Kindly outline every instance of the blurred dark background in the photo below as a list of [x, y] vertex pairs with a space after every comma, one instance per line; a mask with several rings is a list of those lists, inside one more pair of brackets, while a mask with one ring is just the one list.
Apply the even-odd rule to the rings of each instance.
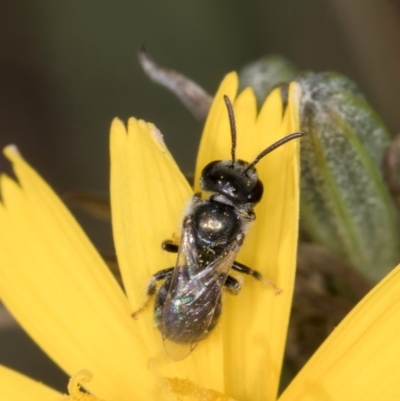
[[[137, 50], [144, 43], [151, 56], [160, 64], [183, 72], [213, 94], [223, 75], [267, 54], [277, 53], [291, 60], [299, 70], [330, 71], [341, 72], [357, 82], [394, 135], [400, 130], [400, 114], [397, 110], [400, 100], [400, 5], [398, 1], [382, 0], [321, 0], [173, 1], [163, 2], [152, 0], [141, 2], [133, 0], [98, 1], [78, 0], [59, 1], [47, 0], [1, 0], [0, 8], [0, 147], [14, 142], [26, 158], [59, 193], [84, 189], [107, 193], [109, 177], [108, 132], [111, 121], [116, 115], [125, 120], [130, 116], [139, 117], [155, 123], [164, 134], [166, 142], [184, 171], [192, 171], [201, 127], [171, 94], [150, 82], [141, 70], [137, 58]], [[66, 379], [60, 372], [49, 378], [53, 368], [21, 332], [0, 314], [4, 328], [0, 336], [0, 362], [28, 373], [36, 378], [65, 390]], [[103, 223], [97, 223], [78, 215], [97, 246], [109, 249], [111, 242], [109, 227]], [[1, 157], [0, 165], [1, 171], [9, 171], [8, 163]]]

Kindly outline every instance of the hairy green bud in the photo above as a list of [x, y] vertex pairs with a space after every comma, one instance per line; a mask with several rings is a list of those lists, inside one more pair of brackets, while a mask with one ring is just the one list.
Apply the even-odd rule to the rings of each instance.
[[300, 108], [301, 128], [306, 134], [301, 143], [301, 228], [316, 242], [321, 244], [345, 258], [372, 280], [378, 280], [400, 261], [400, 232], [399, 217], [390, 194], [383, 181], [381, 168], [384, 152], [390, 141], [390, 137], [383, 123], [365, 100], [354, 84], [346, 78], [337, 74], [329, 73], [316, 74], [306, 73], [296, 79], [302, 87], [302, 95]]

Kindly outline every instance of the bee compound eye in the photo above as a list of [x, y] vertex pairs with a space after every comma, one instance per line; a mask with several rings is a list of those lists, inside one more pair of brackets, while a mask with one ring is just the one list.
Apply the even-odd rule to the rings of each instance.
[[256, 184], [252, 190], [249, 193], [247, 198], [250, 203], [257, 203], [261, 200], [263, 193], [263, 185], [261, 181], [259, 180], [257, 180]]
[[215, 166], [221, 162], [222, 161], [216, 160], [218, 161], [213, 161], [206, 165], [203, 169], [201, 175], [204, 178], [209, 178]]
[[221, 161], [213, 161], [206, 165], [203, 169], [201, 174], [200, 185], [203, 190], [208, 191], [213, 191], [216, 187], [218, 185], [217, 180], [218, 182], [218, 177], [216, 176], [216, 172], [218, 172], [218, 165]]

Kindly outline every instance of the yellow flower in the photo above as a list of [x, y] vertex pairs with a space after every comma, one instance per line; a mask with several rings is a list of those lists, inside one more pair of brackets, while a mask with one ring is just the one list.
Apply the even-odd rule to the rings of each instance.
[[[298, 221], [298, 177], [297, 142], [293, 141], [274, 151], [256, 166], [265, 187], [264, 197], [256, 209], [257, 221], [251, 229], [238, 257], [239, 261], [257, 270], [283, 290], [281, 295], [275, 296], [274, 291], [250, 278], [246, 278], [241, 293], [236, 297], [228, 296], [224, 297], [224, 309], [221, 326], [183, 362], [160, 364], [163, 377], [184, 377], [201, 385], [227, 394], [239, 400], [251, 399], [274, 398], [277, 391], [293, 287]], [[114, 236], [118, 258], [126, 292], [132, 310], [136, 310], [143, 303], [145, 284], [154, 272], [174, 265], [176, 256], [162, 252], [159, 245], [163, 240], [179, 235], [182, 213], [193, 193], [163, 144], [159, 133], [153, 125], [131, 119], [128, 124], [128, 136], [122, 122], [114, 121], [111, 131], [111, 194]], [[250, 89], [243, 91], [234, 102], [238, 134], [237, 157], [249, 161], [270, 144], [298, 128], [296, 108], [297, 87], [293, 85], [290, 92], [290, 104], [284, 115], [279, 91], [275, 91], [268, 99], [257, 117], [255, 97]], [[203, 167], [212, 160], [229, 159], [231, 144], [229, 122], [223, 94], [232, 99], [236, 98], [237, 84], [236, 74], [229, 74], [220, 87], [204, 130], [196, 170], [196, 183]], [[147, 351], [147, 358], [163, 347], [156, 345], [156, 330], [149, 330], [152, 325], [152, 314], [148, 313], [138, 319], [135, 325]]]
[[[153, 125], [130, 118], [127, 129], [118, 119], [111, 126], [111, 190], [114, 238], [125, 289], [124, 294], [96, 251], [75, 221], [57, 197], [13, 147], [6, 148], [5, 153], [12, 163], [18, 183], [5, 175], [1, 176], [0, 235], [0, 297], [20, 324], [51, 358], [73, 378], [68, 388], [72, 400], [100, 399], [106, 401], [159, 400], [226, 400], [230, 397], [239, 400], [275, 400], [278, 386], [293, 287], [297, 236], [298, 204], [298, 142], [290, 142], [269, 155], [256, 166], [265, 187], [263, 200], [256, 208], [257, 220], [247, 236], [238, 260], [259, 271], [284, 291], [279, 296], [261, 283], [246, 277], [241, 293], [236, 297], [225, 295], [221, 323], [184, 361], [172, 362], [165, 357], [153, 320], [151, 308], [143, 311], [135, 321], [129, 316], [145, 301], [145, 289], [151, 275], [161, 269], [175, 265], [175, 257], [162, 251], [160, 245], [163, 240], [179, 236], [181, 214], [193, 194], [163, 143], [161, 135]], [[400, 319], [400, 289], [399, 270], [395, 271], [357, 307], [321, 348], [280, 398], [284, 400], [342, 400], [396, 399], [400, 396], [398, 367]], [[290, 87], [288, 105], [284, 110], [279, 90], [272, 92], [257, 117], [255, 99], [250, 89], [242, 92], [234, 102], [238, 133], [238, 157], [248, 161], [275, 140], [298, 129], [297, 109], [299, 90], [293, 83]], [[222, 96], [236, 97], [237, 77], [232, 73], [226, 77], [217, 94], [205, 127], [197, 163], [196, 177], [207, 161], [230, 158], [230, 139], [228, 118]], [[4, 367], [0, 367], [0, 399], [9, 401], [34, 400], [60, 400], [61, 394]], [[82, 383], [94, 398], [78, 391], [78, 383]]]

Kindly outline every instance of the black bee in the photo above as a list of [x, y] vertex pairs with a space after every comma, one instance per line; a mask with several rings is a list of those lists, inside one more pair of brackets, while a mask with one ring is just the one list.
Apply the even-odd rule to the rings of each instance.
[[[148, 297], [156, 294], [154, 314], [155, 322], [162, 335], [167, 355], [176, 360], [186, 357], [198, 344], [201, 340], [205, 339], [216, 325], [222, 310], [221, 295], [223, 286], [232, 293], [236, 294], [240, 291], [241, 285], [238, 280], [228, 274], [231, 269], [247, 274], [261, 281], [265, 281], [260, 273], [234, 260], [244, 240], [248, 224], [255, 220], [254, 206], [261, 200], [263, 193], [263, 184], [258, 178], [255, 166], [263, 157], [278, 147], [291, 140], [303, 136], [301, 132], [289, 135], [276, 142], [264, 150], [250, 163], [235, 158], [236, 143], [236, 128], [232, 104], [227, 96], [224, 96], [229, 115], [232, 141], [231, 160], [213, 161], [203, 169], [200, 181], [201, 189], [211, 195], [206, 199], [202, 199], [200, 192], [195, 194], [183, 222], [180, 244], [176, 245], [171, 241], [164, 241], [162, 246], [165, 251], [178, 253], [176, 266], [159, 271], [152, 278], [147, 290]], [[156, 281], [165, 280], [157, 293], [156, 289]], [[135, 318], [142, 308], [133, 314]]]

